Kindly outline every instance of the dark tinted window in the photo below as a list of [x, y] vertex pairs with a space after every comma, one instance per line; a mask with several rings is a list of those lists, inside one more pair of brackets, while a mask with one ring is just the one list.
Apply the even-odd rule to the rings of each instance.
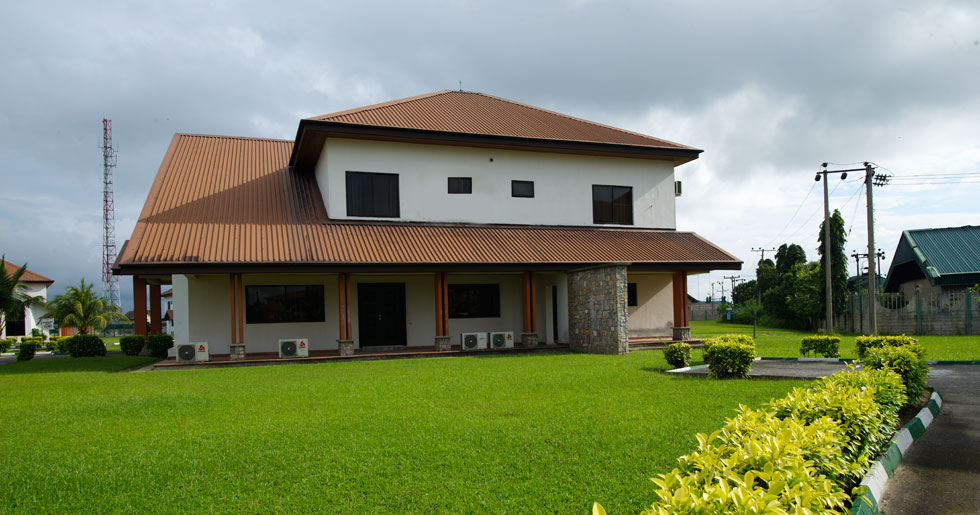
[[347, 171], [346, 175], [347, 211], [348, 216], [387, 217], [399, 217], [399, 186], [397, 174], [358, 172]]
[[469, 177], [448, 177], [448, 193], [453, 194], [472, 194], [472, 179]]
[[246, 297], [246, 323], [252, 324], [265, 323], [310, 322], [321, 322], [325, 321], [324, 298], [324, 289], [322, 285], [290, 285], [288, 286], [249, 286], [245, 287]]
[[500, 296], [498, 284], [449, 284], [448, 289], [449, 318], [494, 318], [500, 316]]
[[628, 306], [638, 306], [637, 295], [637, 283], [628, 283]]
[[514, 180], [512, 183], [512, 196], [517, 197], [534, 198], [534, 181], [524, 181]]
[[612, 224], [633, 225], [633, 217], [632, 187], [620, 186], [593, 185], [593, 202], [594, 224]]

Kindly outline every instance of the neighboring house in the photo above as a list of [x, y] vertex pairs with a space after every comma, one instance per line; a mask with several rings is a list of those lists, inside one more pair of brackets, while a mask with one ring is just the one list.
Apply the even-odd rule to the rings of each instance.
[[167, 289], [161, 293], [163, 304], [162, 332], [165, 334], [174, 335], [173, 300], [173, 289]]
[[[32, 306], [25, 309], [25, 313], [21, 320], [6, 320], [5, 327], [0, 334], [0, 338], [18, 336], [30, 336], [34, 328], [40, 329], [46, 334], [50, 334], [53, 330], [53, 325], [49, 319], [41, 319], [48, 312], [43, 306]], [[39, 297], [47, 301], [47, 288], [53, 284], [53, 280], [27, 269], [21, 277], [19, 282], [27, 286], [23, 293], [29, 297]], [[8, 275], [15, 273], [19, 266], [6, 260], [4, 264]]]
[[151, 331], [160, 331], [160, 285], [172, 284], [175, 343], [207, 341], [212, 355], [242, 358], [247, 354], [276, 353], [279, 338], [308, 338], [313, 353], [398, 348], [459, 348], [461, 333], [512, 331], [520, 345], [568, 343], [574, 351], [628, 353], [628, 336], [688, 336], [687, 277], [692, 274], [740, 269], [741, 261], [694, 233], [675, 230], [675, 167], [696, 159], [701, 150], [479, 93], [444, 91], [301, 120], [295, 141], [181, 134], [174, 135], [132, 235], [121, 250], [113, 272], [133, 276], [137, 313], [144, 312], [147, 284], [150, 290]]
[[934, 294], [959, 292], [980, 282], [980, 226], [965, 226], [961, 227], [910, 230], [904, 231], [897, 247], [885, 281], [885, 292], [899, 292], [909, 296], [918, 290], [920, 294]]

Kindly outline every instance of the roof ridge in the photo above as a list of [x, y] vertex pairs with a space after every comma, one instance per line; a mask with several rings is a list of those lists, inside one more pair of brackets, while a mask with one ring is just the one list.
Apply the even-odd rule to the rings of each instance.
[[225, 139], [251, 140], [256, 141], [266, 141], [286, 143], [294, 143], [293, 139], [264, 138], [260, 137], [235, 136], [211, 134], [189, 133], [176, 132], [174, 136], [187, 137], [214, 138]]
[[328, 118], [332, 118], [351, 114], [368, 112], [391, 106], [414, 102], [420, 100], [453, 92], [455, 90], [442, 90], [433, 92], [407, 97], [391, 100], [384, 102], [349, 109], [312, 117], [307, 119], [324, 121]]
[[[677, 146], [681, 148], [693, 150], [699, 150], [699, 149], [661, 138], [654, 137], [649, 135], [638, 132], [620, 128], [558, 112], [532, 105], [480, 92], [464, 92], [475, 94], [527, 108], [554, 115], [571, 120], [605, 128], [608, 129], [649, 139]], [[446, 92], [452, 92], [451, 89]]]

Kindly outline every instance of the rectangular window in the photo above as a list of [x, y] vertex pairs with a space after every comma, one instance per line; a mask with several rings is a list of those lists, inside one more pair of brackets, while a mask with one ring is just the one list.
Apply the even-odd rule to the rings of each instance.
[[627, 305], [631, 307], [638, 306], [637, 293], [637, 283], [628, 283], [628, 299]]
[[528, 181], [512, 180], [512, 197], [533, 198], [534, 196], [534, 181]]
[[391, 217], [396, 218], [400, 216], [399, 205], [399, 183], [397, 174], [361, 172], [348, 171], [346, 174], [347, 216], [384, 217]]
[[472, 194], [472, 179], [469, 177], [448, 177], [448, 194]]
[[449, 318], [500, 318], [500, 295], [499, 284], [448, 284]]
[[610, 224], [633, 225], [633, 218], [632, 187], [623, 186], [593, 185], [593, 218], [595, 224]]
[[324, 295], [324, 287], [320, 285], [295, 285], [273, 286], [246, 286], [246, 323], [252, 324], [271, 323], [304, 322], [325, 322]]

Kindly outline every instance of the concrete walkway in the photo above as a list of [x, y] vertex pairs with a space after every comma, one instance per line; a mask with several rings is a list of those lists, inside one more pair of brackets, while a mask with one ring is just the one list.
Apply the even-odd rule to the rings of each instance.
[[[749, 376], [753, 378], [766, 379], [814, 379], [826, 376], [845, 368], [847, 364], [836, 360], [812, 360], [806, 361], [761, 359], [753, 362]], [[681, 369], [674, 371], [666, 372], [672, 375], [706, 376], [711, 372], [705, 365], [687, 370]]]
[[879, 506], [879, 513], [887, 515], [922, 514], [980, 514], [980, 365], [934, 365], [928, 383], [939, 391], [943, 399], [941, 414], [902, 459], [901, 463], [889, 480], [887, 488]]

